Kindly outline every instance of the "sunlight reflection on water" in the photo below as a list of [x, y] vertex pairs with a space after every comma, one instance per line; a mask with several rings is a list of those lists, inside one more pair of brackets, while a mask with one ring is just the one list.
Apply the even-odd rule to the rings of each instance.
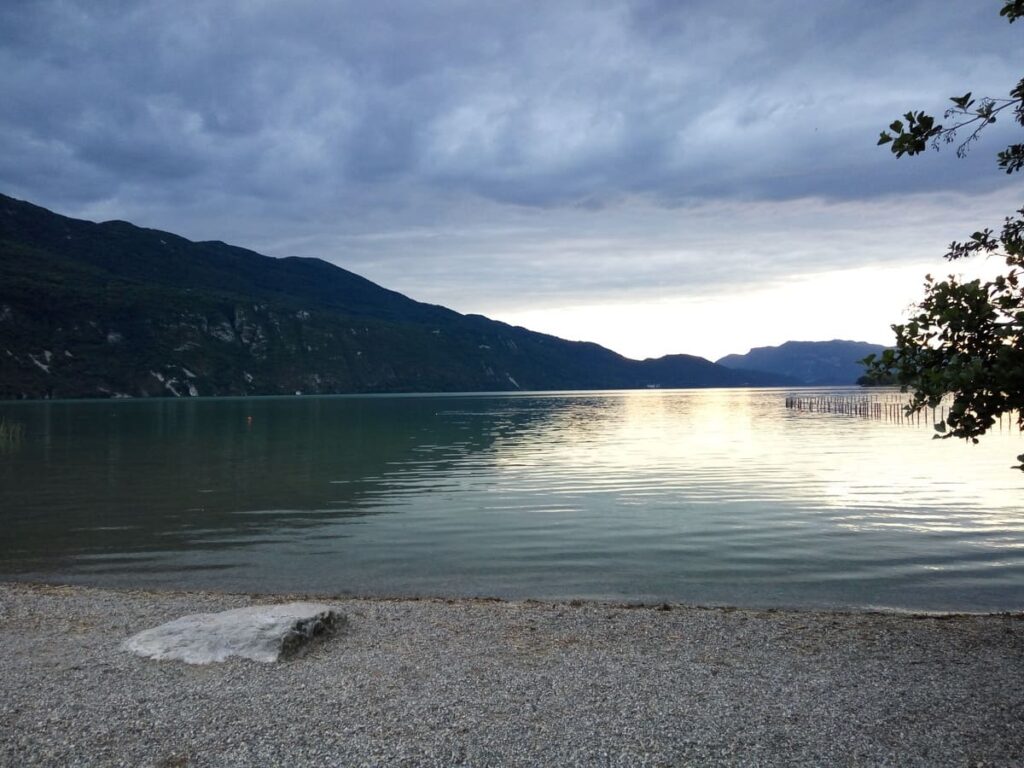
[[974, 610], [1020, 609], [1024, 600], [1024, 518], [1020, 503], [1024, 474], [1008, 469], [1024, 442], [1016, 431], [996, 432], [976, 446], [931, 438], [930, 427], [787, 409], [784, 390], [641, 391], [637, 392], [2, 404], [0, 414], [25, 425], [23, 444], [0, 462], [0, 517], [10, 534], [0, 544], [0, 571], [21, 578], [58, 578], [95, 583], [281, 591], [389, 594], [491, 594], [514, 597], [587, 597], [760, 605], [855, 606]]

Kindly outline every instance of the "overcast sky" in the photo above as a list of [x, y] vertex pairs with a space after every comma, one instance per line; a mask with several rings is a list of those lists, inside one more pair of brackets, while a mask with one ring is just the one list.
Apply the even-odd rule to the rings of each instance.
[[874, 144], [880, 129], [911, 106], [941, 113], [948, 97], [966, 92], [1004, 96], [1021, 75], [1024, 26], [999, 19], [1000, 0], [782, 0], [589, 2], [441, 0], [399, 2], [3, 0], [0, 11], [0, 191], [73, 216], [98, 220], [118, 218], [200, 239], [220, 239], [273, 255], [319, 256], [412, 297], [574, 338], [592, 339], [635, 358], [683, 351], [713, 358], [791, 339], [851, 338], [888, 343], [890, 325], [919, 294], [925, 272], [944, 272], [943, 246], [1019, 208], [1020, 180], [997, 171], [994, 154], [1009, 142], [1013, 126], [996, 124], [963, 161], [949, 151], [898, 161]]

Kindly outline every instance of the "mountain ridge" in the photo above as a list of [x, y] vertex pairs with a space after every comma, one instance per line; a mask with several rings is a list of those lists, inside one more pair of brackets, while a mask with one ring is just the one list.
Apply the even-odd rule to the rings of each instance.
[[855, 384], [866, 371], [859, 361], [871, 354], [879, 354], [886, 346], [867, 342], [835, 339], [828, 341], [788, 341], [776, 346], [754, 347], [744, 354], [730, 354], [718, 359], [717, 364], [736, 369], [752, 368], [791, 377], [805, 385], [818, 386]]
[[730, 369], [692, 355], [673, 355], [637, 362], [591, 342], [568, 340], [414, 300], [320, 259], [301, 257], [276, 258], [218, 241], [190, 241], [178, 235], [117, 220], [96, 223], [66, 217], [36, 205], [0, 195], [0, 398], [237, 395], [316, 393], [531, 390], [784, 385], [792, 381], [777, 374]]

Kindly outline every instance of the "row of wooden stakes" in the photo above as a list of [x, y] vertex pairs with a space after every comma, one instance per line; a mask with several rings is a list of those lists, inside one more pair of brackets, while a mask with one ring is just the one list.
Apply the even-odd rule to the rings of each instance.
[[[904, 395], [869, 396], [858, 394], [854, 395], [788, 395], [785, 400], [786, 408], [790, 410], [846, 415], [878, 420], [900, 424], [938, 426], [944, 425], [948, 410], [946, 404], [933, 408], [925, 408], [912, 413], [908, 412], [909, 399]], [[1015, 413], [1002, 415], [999, 420], [998, 429], [1016, 429], [1020, 432], [1020, 422]]]

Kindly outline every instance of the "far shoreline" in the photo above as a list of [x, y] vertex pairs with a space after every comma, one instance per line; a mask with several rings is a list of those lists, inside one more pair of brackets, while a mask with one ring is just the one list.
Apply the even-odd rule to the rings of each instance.
[[39, 403], [69, 403], [188, 402], [304, 400], [339, 398], [356, 399], [385, 398], [389, 397], [404, 398], [479, 397], [583, 395], [624, 393], [663, 393], [713, 390], [718, 391], [741, 390], [776, 391], [824, 391], [847, 390], [873, 392], [887, 389], [900, 390], [897, 385], [882, 385], [870, 387], [853, 383], [830, 385], [777, 385], [666, 387], [644, 387], [592, 389], [512, 390], [393, 391], [280, 394], [255, 394], [176, 396], [169, 395], [147, 396], [109, 396], [52, 398], [44, 397], [0, 398], [0, 405]]
[[228, 599], [242, 599], [272, 603], [306, 600], [320, 602], [355, 602], [523, 605], [537, 607], [602, 607], [615, 610], [716, 612], [726, 614], [737, 613], [824, 616], [873, 616], [915, 619], [1004, 618], [1024, 620], [1024, 608], [988, 611], [954, 610], [935, 610], [872, 605], [858, 606], [747, 605], [743, 604], [694, 603], [671, 600], [659, 600], [582, 597], [536, 597], [485, 595], [349, 592], [215, 588], [110, 585], [43, 578], [19, 579], [10, 574], [0, 574], [0, 587], [23, 587], [33, 590], [97, 591], [150, 597], [154, 599], [189, 596]]

